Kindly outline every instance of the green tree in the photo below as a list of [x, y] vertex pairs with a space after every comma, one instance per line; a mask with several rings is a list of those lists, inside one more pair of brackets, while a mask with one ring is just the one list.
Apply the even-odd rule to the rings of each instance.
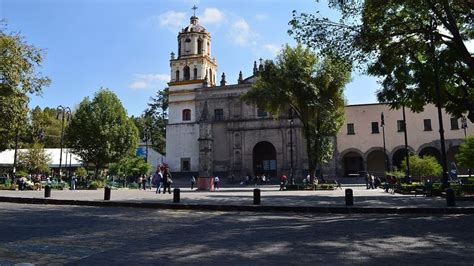
[[334, 21], [317, 15], [294, 12], [290, 25], [293, 27], [289, 32], [302, 42], [318, 49], [323, 53], [339, 52], [345, 57], [361, 66], [370, 74], [382, 78], [382, 88], [376, 93], [380, 102], [389, 104], [397, 109], [403, 104], [418, 112], [428, 103], [438, 104], [438, 99], [435, 88], [438, 81], [440, 90], [439, 104], [454, 116], [459, 117], [467, 112], [470, 120], [474, 123], [474, 58], [466, 46], [466, 42], [474, 37], [474, 17], [472, 13], [474, 2], [467, 0], [415, 0], [411, 1], [391, 0], [386, 1], [370, 0], [350, 0], [346, 1], [332, 1], [331, 6], [341, 11], [340, 21]]
[[50, 81], [49, 78], [43, 76], [37, 69], [41, 64], [43, 60], [43, 51], [25, 42], [24, 37], [17, 33], [11, 33], [7, 32], [7, 26], [5, 21], [1, 19], [0, 24], [0, 121], [0, 151], [12, 147], [17, 130], [25, 130], [24, 126], [27, 120], [27, 104], [28, 100], [27, 93], [41, 93], [43, 87], [49, 85]]
[[26, 170], [30, 173], [38, 174], [41, 173], [47, 173], [49, 170], [49, 164], [51, 163], [51, 159], [50, 155], [46, 153], [43, 145], [36, 141], [32, 146], [32, 147], [25, 151], [19, 153], [19, 167]]
[[83, 178], [87, 177], [88, 173], [86, 169], [83, 167], [78, 167], [76, 171], [76, 175], [82, 179]]
[[159, 152], [164, 155], [166, 151], [166, 126], [168, 122], [168, 104], [169, 89], [165, 87], [165, 89], [158, 91], [155, 97], [151, 97], [149, 102], [148, 107], [143, 113], [141, 117], [136, 121], [137, 126], [140, 131], [140, 136], [144, 136], [145, 132], [149, 132], [149, 136], [151, 140], [152, 146], [155, 149]]
[[69, 125], [66, 129], [66, 141], [68, 146], [72, 148], [74, 154], [77, 154], [85, 162], [93, 164], [95, 168], [95, 177], [97, 177], [100, 169], [106, 168], [109, 163], [118, 162], [123, 158], [135, 152], [138, 144], [138, 131], [132, 120], [128, 118], [125, 110], [120, 101], [114, 93], [107, 89], [101, 89], [95, 96], [91, 102], [87, 96], [80, 104], [78, 108], [73, 115]]
[[459, 147], [459, 151], [456, 157], [457, 160], [460, 165], [469, 169], [474, 169], [474, 136], [470, 136], [468, 137], [467, 137], [464, 143]]
[[[435, 157], [431, 156], [427, 156], [421, 157], [412, 153], [409, 157], [410, 165], [410, 174], [413, 179], [420, 180], [427, 178], [440, 177], [442, 173], [442, 168], [438, 161], [437, 161]], [[402, 163], [402, 167], [406, 173], [406, 157]]]
[[300, 44], [293, 49], [287, 45], [277, 57], [276, 62], [266, 61], [263, 70], [258, 73], [257, 80], [243, 97], [246, 102], [256, 104], [260, 108], [267, 110], [276, 117], [291, 110], [301, 122], [306, 143], [306, 149], [309, 161], [309, 169], [312, 176], [316, 175], [316, 169], [328, 161], [332, 156], [333, 149], [332, 140], [344, 122], [344, 102], [343, 89], [350, 80], [351, 66], [342, 60], [333, 56], [329, 56], [321, 60], [308, 48], [303, 48]]
[[129, 156], [116, 163], [110, 165], [110, 174], [118, 176], [130, 176], [137, 177], [143, 175], [149, 174], [151, 169], [151, 165], [145, 161], [143, 157], [133, 156]]
[[32, 142], [37, 141], [41, 141], [46, 148], [56, 148], [60, 147], [61, 120], [55, 118], [57, 114], [56, 109], [45, 107], [47, 108], [41, 109], [40, 107], [36, 107], [30, 111], [30, 131], [29, 129], [30, 136], [29, 136]]

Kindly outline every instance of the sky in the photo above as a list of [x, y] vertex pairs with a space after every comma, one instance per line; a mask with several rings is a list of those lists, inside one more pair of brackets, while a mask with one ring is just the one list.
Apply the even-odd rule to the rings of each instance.
[[[147, 106], [152, 96], [167, 86], [170, 76], [169, 60], [171, 51], [177, 53], [177, 37], [179, 30], [187, 26], [193, 13], [192, 6], [197, 5], [196, 16], [200, 18], [200, 23], [211, 33], [212, 43], [212, 56], [216, 58], [218, 65], [218, 82], [225, 71], [227, 84], [235, 84], [240, 70], [245, 78], [252, 74], [253, 62], [260, 58], [273, 60], [281, 47], [286, 44], [295, 45], [295, 41], [287, 32], [293, 11], [314, 13], [318, 10], [324, 16], [334, 17], [334, 11], [327, 9], [327, 1], [301, 0], [231, 0], [225, 1], [209, 0], [30, 0], [0, 0], [0, 16], [8, 22], [7, 31], [18, 32], [25, 37], [26, 42], [44, 50], [44, 59], [40, 72], [52, 79], [51, 85], [43, 89], [42, 96], [32, 95], [29, 107], [56, 107], [60, 105], [74, 108], [86, 97], [92, 98], [100, 88], [107, 88], [115, 92], [130, 115], [139, 116]], [[353, 72], [353, 81], [346, 87], [345, 95], [349, 104], [376, 103], [375, 92], [379, 86], [375, 78]]]

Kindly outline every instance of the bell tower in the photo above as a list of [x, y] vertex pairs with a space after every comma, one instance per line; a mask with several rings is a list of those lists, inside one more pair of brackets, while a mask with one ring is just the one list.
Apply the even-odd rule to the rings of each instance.
[[194, 13], [190, 20], [190, 24], [179, 32], [177, 39], [178, 43], [178, 49], [177, 54], [171, 53], [170, 65], [171, 71], [170, 75], [171, 77], [169, 84], [170, 91], [174, 90], [187, 89], [201, 87], [216, 86], [216, 80], [217, 64], [215, 59], [211, 58], [211, 35], [204, 27], [199, 24], [199, 19], [195, 14], [196, 6], [193, 6]]

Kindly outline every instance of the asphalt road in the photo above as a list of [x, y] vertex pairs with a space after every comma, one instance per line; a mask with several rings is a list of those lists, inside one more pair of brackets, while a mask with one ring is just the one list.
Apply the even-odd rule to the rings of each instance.
[[422, 264], [443, 265], [472, 265], [474, 261], [474, 242], [474, 215], [421, 216], [417, 215], [339, 215], [231, 212], [204, 212], [118, 208], [88, 207], [0, 203], [0, 265], [20, 263], [48, 264], [97, 265], [111, 264], [118, 265], [153, 264], [164, 265], [186, 265], [190, 264], [205, 265], [307, 265], [327, 264], [418, 265]]

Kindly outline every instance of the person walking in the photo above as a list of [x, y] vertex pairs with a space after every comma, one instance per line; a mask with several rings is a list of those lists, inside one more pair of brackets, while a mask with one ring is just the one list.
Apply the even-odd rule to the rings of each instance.
[[147, 179], [145, 175], [143, 175], [141, 181], [142, 179], [142, 184], [143, 190], [146, 190], [146, 187]]
[[70, 190], [76, 190], [76, 185], [77, 179], [75, 174], [73, 172], [73, 175], [71, 177], [71, 185]]
[[194, 176], [192, 176], [190, 180], [191, 184], [191, 190], [193, 190], [196, 180]]
[[162, 178], [163, 182], [163, 193], [167, 193], [166, 192], [167, 187], [168, 189], [169, 194], [171, 194], [171, 185], [173, 181], [172, 180], [171, 174], [169, 170], [169, 167], [165, 166], [164, 169]]
[[285, 189], [287, 180], [287, 176], [286, 175], [282, 175], [280, 178], [280, 188], [279, 190], [281, 191]]
[[220, 180], [218, 176], [216, 175], [214, 178], [214, 185], [215, 189], [219, 189], [219, 184]]
[[162, 173], [161, 173], [159, 168], [158, 168], [155, 173], [153, 177], [153, 182], [156, 186], [157, 187], [156, 192], [156, 194], [159, 194], [162, 186]]

